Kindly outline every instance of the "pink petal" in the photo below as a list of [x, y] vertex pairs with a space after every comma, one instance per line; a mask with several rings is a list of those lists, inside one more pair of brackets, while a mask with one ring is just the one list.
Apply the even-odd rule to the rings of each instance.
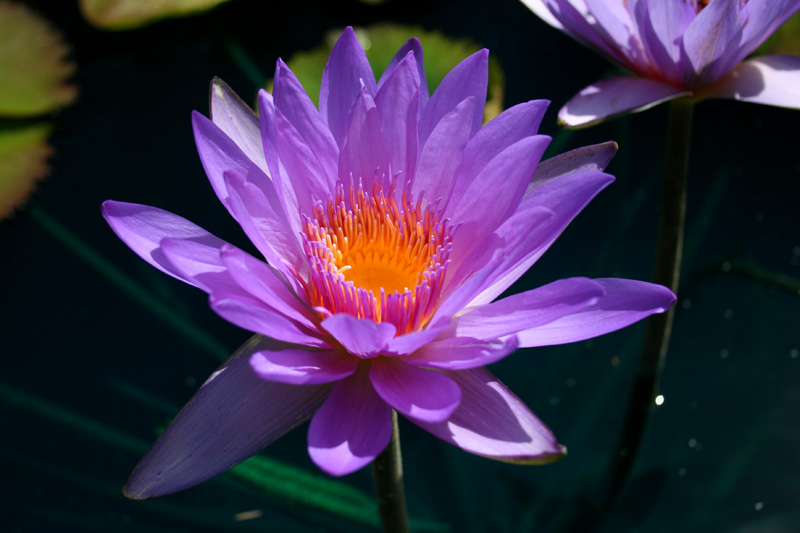
[[340, 313], [327, 318], [321, 322], [321, 327], [329, 333], [350, 353], [363, 358], [371, 358], [379, 355], [381, 351], [394, 336], [396, 332], [396, 328], [393, 324], [386, 322], [377, 323], [369, 319], [359, 319], [351, 315]]
[[195, 250], [194, 254], [200, 255], [204, 258], [202, 262], [215, 265], [214, 271], [218, 271], [221, 264], [218, 251], [227, 243], [187, 220], [161, 209], [142, 205], [108, 200], [102, 204], [102, 214], [118, 237], [122, 240], [138, 255], [153, 266], [166, 273], [189, 284], [203, 288], [202, 284], [182, 270], [176, 268], [166, 256], [161, 248], [161, 241], [168, 238], [192, 241]]
[[275, 341], [256, 336], [239, 348], [199, 389], [136, 467], [123, 490], [127, 497], [138, 499], [150, 498], [172, 493], [194, 486], [215, 476], [248, 458], [309, 418], [324, 400], [331, 387], [327, 385], [302, 387], [263, 381], [253, 372], [249, 363], [250, 354], [262, 349], [276, 349], [279, 345]]
[[557, 461], [566, 453], [566, 449], [558, 443], [552, 433], [522, 402], [484, 367], [454, 372], [442, 371], [455, 381], [461, 389], [462, 397], [460, 405], [448, 420], [437, 423], [428, 423], [411, 419], [418, 425], [438, 437], [471, 453], [498, 460], [523, 464], [542, 464]]
[[545, 324], [517, 333], [521, 347], [545, 346], [579, 341], [591, 338], [623, 328], [652, 314], [664, 312], [675, 303], [676, 298], [672, 292], [663, 286], [634, 280], [607, 278], [593, 280], [603, 286], [606, 294], [594, 304]]
[[313, 385], [337, 381], [353, 374], [358, 367], [359, 359], [341, 351], [331, 350], [316, 351], [290, 348], [282, 350], [262, 350], [253, 354], [250, 359], [251, 366], [257, 375], [265, 380], [298, 385]]
[[763, 104], [796, 109], [800, 109], [800, 58], [794, 56], [780, 55], [770, 55], [757, 57], [744, 62], [738, 66], [727, 76], [715, 85], [702, 92], [699, 96], [705, 98], [728, 98], [755, 103]]
[[388, 444], [392, 434], [391, 409], [377, 394], [369, 380], [367, 366], [363, 363], [354, 375], [335, 383], [328, 398], [312, 419], [308, 433], [308, 448], [311, 459], [323, 470], [333, 476], [340, 476], [356, 471], [372, 461]]
[[402, 359], [404, 363], [417, 366], [442, 369], [457, 370], [469, 369], [487, 365], [502, 359], [516, 350], [519, 344], [515, 335], [504, 339], [481, 340], [467, 337], [455, 337], [447, 338], [430, 343], [422, 347], [414, 353]]
[[214, 78], [211, 85], [210, 98], [211, 117], [213, 122], [243, 151], [245, 155], [259, 167], [264, 173], [268, 173], [262, 142], [258, 117], [253, 111], [225, 82], [218, 78]]
[[583, 89], [562, 107], [558, 115], [560, 124], [565, 127], [586, 127], [623, 114], [641, 111], [662, 103], [691, 93], [648, 78], [626, 77], [612, 77], [597, 82]]
[[459, 405], [461, 398], [461, 391], [454, 381], [437, 371], [424, 369], [408, 365], [395, 358], [376, 358], [370, 366], [369, 376], [376, 391], [384, 401], [400, 413], [412, 419], [435, 423], [446, 420]]

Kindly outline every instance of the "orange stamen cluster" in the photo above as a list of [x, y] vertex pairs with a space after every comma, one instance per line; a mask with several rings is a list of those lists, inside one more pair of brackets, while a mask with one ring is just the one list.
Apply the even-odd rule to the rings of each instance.
[[333, 314], [344, 313], [381, 322], [392, 322], [401, 334], [420, 329], [433, 314], [440, 294], [450, 251], [449, 226], [428, 209], [403, 199], [399, 206], [392, 193], [385, 195], [377, 186], [371, 195], [361, 188], [349, 190], [347, 195], [340, 184], [335, 198], [326, 205], [318, 203], [304, 222], [305, 250], [311, 265], [311, 278], [307, 290], [312, 304]]

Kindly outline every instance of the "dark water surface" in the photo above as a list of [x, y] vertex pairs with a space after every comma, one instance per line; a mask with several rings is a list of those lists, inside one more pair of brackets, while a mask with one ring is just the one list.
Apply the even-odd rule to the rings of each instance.
[[[189, 117], [193, 109], [207, 113], [209, 81], [219, 75], [248, 101], [258, 89], [231, 52], [240, 49], [267, 78], [277, 59], [315, 46], [330, 29], [381, 22], [410, 23], [485, 44], [505, 71], [505, 107], [538, 97], [553, 100], [541, 131], [556, 136], [557, 151], [614, 139], [621, 148], [608, 170], [619, 178], [587, 208], [513, 290], [525, 289], [570, 276], [650, 278], [666, 115], [664, 107], [580, 132], [563, 133], [555, 125], [556, 110], [575, 92], [609, 71], [604, 61], [538, 20], [518, 0], [398, 2], [376, 7], [353, 2], [237, 0], [203, 16], [165, 22], [137, 31], [108, 34], [86, 25], [71, 0], [33, 2], [74, 47], [80, 98], [57, 118], [51, 174], [26, 208], [0, 226], [4, 286], [0, 313], [1, 351], [0, 530], [18, 532], [83, 531], [361, 531], [369, 526], [240, 488], [230, 476], [154, 502], [128, 502], [118, 492], [147, 444], [219, 363], [219, 355], [232, 351], [250, 336], [209, 311], [205, 294], [164, 275], [137, 258], [110, 230], [99, 214], [102, 201], [112, 199], [153, 205], [179, 214], [231, 242], [246, 248], [246, 238], [216, 199], [196, 155]], [[661, 387], [665, 401], [652, 416], [630, 484], [600, 523], [599, 531], [790, 532], [800, 529], [800, 294], [800, 112], [722, 101], [702, 103], [696, 110], [690, 175], [686, 253], [673, 339]], [[637, 325], [589, 342], [520, 351], [491, 369], [543, 419], [570, 450], [563, 462], [543, 467], [514, 466], [468, 455], [401, 421], [406, 484], [411, 515], [464, 531], [566, 531], [601, 500], [594, 483], [615, 450], [643, 328]], [[319, 473], [306, 454], [304, 425], [265, 450], [264, 455], [312, 473]], [[185, 334], [131, 296], [92, 252], [145, 290], [196, 333]], [[369, 468], [341, 480], [372, 495]], [[262, 517], [236, 523], [235, 513], [260, 509]], [[135, 439], [110, 434], [83, 421], [90, 420]]]

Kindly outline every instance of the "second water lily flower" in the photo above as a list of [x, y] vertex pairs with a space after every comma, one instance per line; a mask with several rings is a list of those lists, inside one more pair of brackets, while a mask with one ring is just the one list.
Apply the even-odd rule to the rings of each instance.
[[799, 0], [521, 0], [541, 18], [629, 72], [632, 76], [617, 76], [595, 82], [575, 95], [558, 113], [562, 125], [573, 127], [587, 126], [617, 115], [641, 110], [678, 97], [691, 96], [696, 99], [727, 98], [791, 108], [800, 108], [800, 58], [786, 55], [768, 55], [745, 59], [800, 8]]
[[535, 100], [512, 107], [482, 127], [488, 72], [488, 51], [479, 51], [454, 68], [431, 96], [427, 90], [420, 42], [412, 38], [400, 50], [377, 82], [352, 29], [347, 29], [334, 47], [323, 76], [319, 110], [315, 107], [290, 69], [279, 60], [272, 94], [260, 92], [258, 116], [220, 80], [211, 85], [211, 120], [196, 112], [192, 120], [199, 154], [215, 192], [263, 257], [256, 258], [178, 216], [150, 206], [107, 201], [102, 212], [116, 233], [141, 257], [160, 270], [209, 293], [211, 308], [228, 321], [256, 334], [207, 380], [135, 469], [124, 491], [131, 498], [146, 498], [170, 493], [195, 485], [239, 463], [309, 418], [308, 451], [313, 461], [331, 475], [349, 474], [372, 461], [390, 441], [392, 408], [432, 434], [471, 453], [510, 462], [539, 463], [559, 459], [565, 451], [545, 425], [485, 367], [519, 348], [574, 342], [613, 331], [672, 306], [676, 297], [665, 287], [632, 280], [569, 278], [493, 302], [543, 254], [577, 213], [614, 178], [602, 171], [617, 147], [612, 143], [582, 148], [539, 163], [550, 138], [536, 133], [547, 103]]

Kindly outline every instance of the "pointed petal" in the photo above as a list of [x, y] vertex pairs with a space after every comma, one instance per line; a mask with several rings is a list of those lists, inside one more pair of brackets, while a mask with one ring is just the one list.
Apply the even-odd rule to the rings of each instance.
[[210, 107], [212, 120], [244, 153], [250, 159], [266, 174], [269, 174], [264, 154], [258, 118], [251, 108], [222, 80], [216, 77], [212, 81], [211, 88]]
[[352, 375], [358, 367], [359, 359], [341, 351], [335, 350], [326, 350], [316, 351], [290, 348], [282, 350], [262, 350], [254, 353], [250, 359], [250, 363], [252, 368], [258, 376], [265, 380], [296, 385], [313, 385], [337, 381]]
[[570, 174], [591, 171], [602, 172], [617, 152], [618, 146], [613, 140], [603, 143], [582, 147], [568, 151], [541, 162], [537, 167], [535, 174], [526, 191], [526, 195], [535, 189], [554, 179]]
[[424, 108], [429, 99], [428, 86], [424, 66], [424, 61], [423, 48], [418, 38], [413, 37], [404, 43], [392, 59], [378, 82], [377, 89], [379, 93], [383, 87], [394, 74], [399, 65], [410, 53], [413, 57], [420, 89], [419, 104], [420, 109]]
[[794, 56], [778, 55], [756, 57], [742, 63], [718, 83], [699, 95], [704, 98], [728, 98], [755, 103], [796, 109], [800, 109], [800, 58]]
[[519, 344], [515, 335], [504, 339], [481, 340], [467, 337], [452, 337], [436, 341], [425, 345], [411, 355], [402, 359], [404, 363], [423, 367], [454, 370], [462, 370], [485, 366], [502, 359], [516, 350]]
[[375, 78], [365, 53], [358, 40], [352, 28], [348, 27], [343, 33], [333, 48], [322, 76], [319, 104], [320, 114], [326, 122], [339, 147], [343, 146], [351, 108], [361, 92], [362, 84], [366, 87], [370, 95], [375, 95], [376, 89]]
[[435, 339], [445, 329], [446, 324], [440, 327], [434, 328], [428, 328], [392, 338], [387, 344], [383, 351], [383, 355], [392, 356], [404, 356], [412, 353]]
[[623, 328], [652, 314], [664, 312], [675, 303], [676, 297], [670, 290], [662, 286], [634, 280], [607, 278], [593, 280], [603, 286], [606, 294], [593, 305], [543, 325], [517, 333], [521, 347], [545, 346], [579, 341], [591, 338]]
[[195, 140], [200, 158], [205, 171], [220, 201], [226, 206], [233, 217], [238, 220], [237, 215], [231, 208], [229, 201], [229, 197], [224, 178], [225, 172], [232, 172], [259, 187], [271, 184], [271, 180], [216, 124], [206, 117], [199, 113], [193, 112], [192, 117]]
[[463, 393], [460, 406], [448, 420], [438, 423], [428, 423], [412, 420], [421, 427], [438, 437], [468, 452], [494, 459], [522, 464], [544, 464], [560, 460], [567, 450], [558, 443], [550, 430], [522, 402], [484, 367], [454, 372], [442, 371], [457, 383]]
[[624, 77], [612, 77], [597, 82], [583, 89], [562, 107], [558, 114], [560, 124], [564, 127], [587, 127], [624, 114], [641, 111], [662, 103], [691, 93], [648, 78]]
[[[737, 44], [741, 38], [742, 25], [739, 19], [739, 2], [729, 1], [718, 1], [710, 3], [699, 12], [683, 34], [683, 46], [688, 60], [701, 86], [713, 83], [723, 72], [716, 72], [715, 63], [720, 63], [723, 54], [735, 54]], [[691, 82], [685, 79], [684, 83]]]
[[783, 24], [800, 9], [800, 0], [750, 0], [745, 7], [748, 16], [743, 28], [742, 40], [738, 47], [737, 53], [732, 59], [731, 66], [738, 64], [754, 51]]
[[470, 134], [470, 123], [473, 119], [474, 98], [468, 98], [457, 105], [453, 111], [443, 117], [430, 134], [427, 141], [421, 150], [412, 185], [412, 192], [414, 199], [418, 199], [420, 194], [424, 194], [430, 203], [438, 200], [447, 201], [454, 186], [454, 179], [462, 159], [462, 155]]
[[377, 323], [369, 319], [359, 319], [351, 315], [343, 314], [336, 314], [322, 321], [320, 326], [327, 331], [350, 353], [363, 358], [371, 358], [377, 356], [380, 352], [394, 336], [396, 332], [396, 328], [393, 324], [386, 322]]
[[459, 405], [461, 398], [461, 392], [457, 384], [451, 379], [439, 372], [410, 366], [395, 358], [379, 358], [374, 360], [370, 366], [369, 375], [374, 388], [383, 400], [400, 413], [412, 419], [435, 423], [446, 420]]
[[336, 142], [322, 117], [295, 75], [282, 60], [278, 58], [274, 80], [273, 98], [275, 106], [293, 126], [314, 155], [326, 175], [334, 175], [337, 167], [338, 149]]
[[402, 59], [387, 79], [382, 78], [375, 100], [381, 120], [381, 125], [389, 154], [391, 178], [399, 174], [401, 182], [412, 180], [417, 162], [417, 130], [418, 110], [420, 102], [420, 80], [413, 52], [408, 52], [407, 56]]
[[492, 303], [469, 309], [454, 320], [456, 328], [455, 335], [459, 337], [471, 337], [483, 340], [488, 340], [513, 334], [543, 325], [568, 315], [576, 314], [593, 305], [604, 295], [603, 285], [587, 278], [570, 278], [556, 281], [538, 288], [513, 295]]
[[209, 301], [210, 307], [219, 315], [226, 320], [248, 331], [261, 334], [280, 341], [311, 347], [331, 348], [326, 342], [313, 335], [311, 331], [284, 315], [267, 304], [241, 291], [233, 292], [228, 292], [221, 290], [215, 290], [210, 296]]
[[542, 0], [520, 0], [541, 19], [548, 24], [555, 28], [566, 32], [565, 28], [551, 12]]
[[160, 251], [176, 271], [180, 273], [181, 279], [187, 280], [192, 284], [208, 293], [218, 290], [237, 292], [241, 290], [239, 286], [230, 275], [221, 258], [221, 250], [227, 247], [234, 248], [231, 244], [223, 244], [220, 249], [192, 239], [180, 238], [163, 238], [160, 243]]
[[[140, 257], [163, 272], [192, 285], [202, 288], [202, 284], [175, 267], [164, 254], [160, 244], [163, 239], [169, 238], [190, 240], [203, 250], [200, 252], [212, 262], [214, 256], [219, 256], [219, 251], [226, 243], [198, 226], [181, 217], [157, 208], [136, 204], [108, 200], [102, 204], [102, 214], [118, 237], [122, 240]], [[219, 258], [217, 265], [222, 266]]]
[[383, 137], [380, 118], [374, 101], [367, 89], [363, 88], [353, 107], [344, 143], [341, 150], [338, 163], [338, 175], [341, 182], [352, 187], [357, 190], [360, 182], [366, 191], [372, 191], [374, 184], [388, 184], [388, 180], [382, 178], [388, 178], [389, 168], [389, 156]]
[[369, 381], [367, 365], [363, 363], [354, 375], [335, 383], [328, 398], [312, 419], [308, 433], [309, 456], [323, 470], [333, 476], [340, 476], [356, 471], [372, 461], [388, 444], [392, 434], [391, 409], [377, 394]]
[[449, 72], [442, 81], [423, 110], [419, 124], [419, 143], [423, 146], [431, 133], [442, 118], [456, 108], [461, 102], [470, 97], [474, 97], [474, 105], [470, 129], [470, 137], [478, 131], [482, 124], [488, 84], [488, 50], [483, 49], [466, 58]]
[[249, 355], [260, 349], [278, 346], [275, 341], [256, 336], [239, 348], [201, 387], [135, 468], [123, 491], [127, 497], [137, 499], [150, 498], [176, 492], [191, 487], [215, 476], [248, 458], [309, 418], [322, 402], [330, 389], [329, 385], [303, 387], [267, 382], [259, 378], [250, 368]]

